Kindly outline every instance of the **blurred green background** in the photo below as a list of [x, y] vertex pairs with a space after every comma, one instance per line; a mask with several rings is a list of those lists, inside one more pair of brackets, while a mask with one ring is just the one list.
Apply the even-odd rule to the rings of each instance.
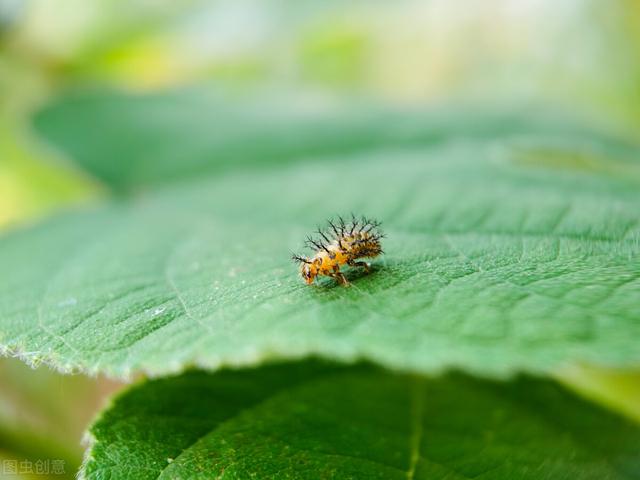
[[407, 106], [450, 102], [478, 104], [530, 106], [551, 105], [588, 118], [592, 122], [634, 138], [640, 131], [640, 2], [633, 0], [596, 1], [505, 0], [471, 1], [462, 6], [445, 0], [384, 2], [380, 1], [326, 2], [272, 0], [268, 1], [159, 1], [3, 0], [0, 7], [0, 218], [2, 224], [36, 215], [63, 203], [79, 201], [100, 194], [100, 186], [32, 137], [28, 125], [30, 114], [55, 93], [108, 87], [143, 92], [198, 84], [219, 91], [232, 98], [250, 95], [272, 96], [316, 108], [344, 101], [381, 101]]
[[[218, 1], [31, 0], [0, 0], [0, 230], [31, 221], [61, 208], [101, 197], [106, 188], [36, 137], [29, 122], [39, 107], [58, 94], [100, 88], [144, 92], [198, 85], [237, 100], [253, 96], [268, 97], [316, 109], [347, 102], [380, 102], [410, 108], [451, 102], [493, 106], [514, 106], [524, 109], [548, 105], [581, 117], [601, 128], [632, 139], [640, 138], [640, 0], [491, 0], [456, 2], [445, 0], [351, 1], [222, 0]], [[77, 376], [63, 377], [44, 369], [32, 370], [11, 359], [0, 361], [0, 459], [64, 458], [71, 478], [82, 458], [82, 431], [106, 397], [120, 386], [114, 382]], [[635, 375], [577, 370], [560, 373], [574, 385], [640, 419], [639, 384]]]

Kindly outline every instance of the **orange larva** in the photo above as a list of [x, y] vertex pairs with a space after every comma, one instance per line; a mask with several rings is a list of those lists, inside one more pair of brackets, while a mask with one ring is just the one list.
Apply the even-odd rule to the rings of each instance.
[[352, 214], [352, 222], [345, 222], [343, 218], [339, 216], [336, 222], [328, 221], [330, 229], [324, 230], [318, 228], [319, 240], [307, 236], [306, 245], [315, 250], [314, 255], [309, 258], [297, 255], [293, 255], [292, 259], [300, 263], [300, 274], [307, 284], [311, 284], [319, 274], [331, 277], [345, 287], [350, 284], [340, 270], [340, 266], [345, 265], [362, 267], [368, 272], [370, 268], [369, 264], [358, 259], [375, 257], [383, 253], [380, 242], [384, 235], [379, 231], [380, 222], [363, 217], [359, 219]]

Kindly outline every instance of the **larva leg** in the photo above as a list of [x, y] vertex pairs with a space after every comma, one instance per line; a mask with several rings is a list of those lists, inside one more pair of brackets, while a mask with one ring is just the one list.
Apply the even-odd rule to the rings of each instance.
[[358, 266], [363, 267], [368, 274], [370, 271], [370, 266], [367, 262], [361, 261], [347, 261], [348, 265], [355, 267]]
[[341, 272], [337, 271], [334, 272], [330, 274], [330, 276], [338, 281], [339, 284], [343, 286], [349, 286], [350, 284], [346, 278]]

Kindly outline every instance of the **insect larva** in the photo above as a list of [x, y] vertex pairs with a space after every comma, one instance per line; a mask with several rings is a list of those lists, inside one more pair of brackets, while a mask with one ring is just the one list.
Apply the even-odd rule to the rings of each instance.
[[383, 253], [380, 242], [384, 235], [379, 231], [380, 222], [365, 217], [357, 218], [352, 213], [350, 222], [346, 222], [340, 215], [337, 221], [328, 220], [328, 229], [316, 229], [320, 238], [307, 237], [306, 245], [315, 251], [311, 258], [293, 254], [292, 259], [300, 263], [300, 274], [307, 284], [311, 284], [319, 274], [334, 278], [341, 285], [348, 287], [349, 283], [339, 268], [344, 265], [362, 267], [368, 272], [370, 268], [369, 264], [358, 259], [375, 257]]

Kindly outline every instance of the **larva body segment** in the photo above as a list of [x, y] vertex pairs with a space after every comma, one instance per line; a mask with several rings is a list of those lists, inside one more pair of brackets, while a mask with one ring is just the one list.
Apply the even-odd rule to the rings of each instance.
[[369, 272], [369, 264], [357, 259], [378, 257], [383, 252], [379, 241], [385, 236], [379, 231], [380, 222], [362, 217], [357, 219], [353, 214], [351, 222], [345, 222], [342, 217], [338, 217], [338, 221], [328, 220], [329, 229], [324, 230], [318, 229], [319, 238], [307, 237], [306, 245], [316, 251], [312, 257], [293, 255], [293, 259], [300, 263], [300, 274], [307, 284], [312, 284], [317, 276], [322, 275], [334, 278], [342, 285], [346, 286], [350, 284], [339, 269], [345, 265], [362, 267]]

